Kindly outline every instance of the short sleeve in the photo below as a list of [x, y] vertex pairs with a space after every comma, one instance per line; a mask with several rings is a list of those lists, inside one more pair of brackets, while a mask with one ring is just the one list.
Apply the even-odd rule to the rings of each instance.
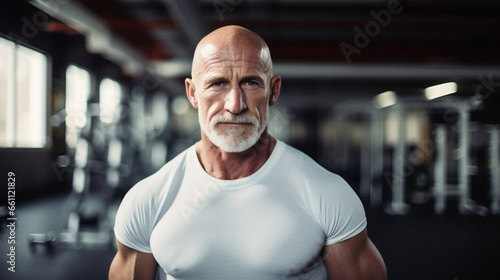
[[151, 253], [150, 238], [153, 227], [154, 212], [152, 214], [152, 200], [147, 198], [142, 190], [142, 185], [140, 181], [139, 183], [129, 190], [123, 199], [119, 207], [116, 215], [114, 228], [115, 236], [122, 244], [135, 250], [146, 253]]
[[348, 239], [360, 233], [366, 228], [367, 222], [364, 208], [358, 196], [346, 181], [338, 175], [334, 174], [330, 177], [329, 187], [325, 194], [320, 198], [320, 214], [326, 236], [326, 245], [331, 245]]

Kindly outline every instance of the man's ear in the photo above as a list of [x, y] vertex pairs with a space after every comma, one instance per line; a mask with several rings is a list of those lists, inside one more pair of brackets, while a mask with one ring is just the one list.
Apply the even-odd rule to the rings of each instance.
[[189, 78], [186, 78], [185, 81], [185, 85], [187, 97], [189, 100], [192, 106], [197, 109], [198, 107], [198, 103], [195, 92], [195, 88], [193, 80]]
[[271, 92], [269, 100], [269, 106], [273, 106], [276, 102], [279, 96], [281, 88], [281, 77], [279, 76], [274, 76], [271, 81], [270, 88], [271, 86]]

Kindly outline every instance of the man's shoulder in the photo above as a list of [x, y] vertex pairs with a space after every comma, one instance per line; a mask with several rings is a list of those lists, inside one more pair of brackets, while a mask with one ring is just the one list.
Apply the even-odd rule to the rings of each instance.
[[318, 172], [327, 174], [336, 175], [325, 168], [308, 155], [302, 151], [288, 144], [284, 143], [285, 147], [282, 160], [287, 163], [287, 167], [296, 168], [304, 172], [314, 172], [314, 173]]

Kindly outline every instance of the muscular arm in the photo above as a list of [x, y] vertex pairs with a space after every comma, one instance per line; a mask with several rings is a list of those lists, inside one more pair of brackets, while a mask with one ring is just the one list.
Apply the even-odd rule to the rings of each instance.
[[323, 254], [323, 259], [328, 272], [329, 278], [332, 280], [349, 280], [354, 279], [358, 280], [363, 279], [378, 280], [387, 279], [387, 271], [382, 257], [375, 246], [369, 239], [366, 230], [351, 238], [336, 244], [325, 246]]
[[109, 272], [109, 280], [152, 280], [154, 279], [157, 267], [157, 263], [152, 254], [139, 252], [124, 245], [116, 239], [118, 250], [111, 264]]

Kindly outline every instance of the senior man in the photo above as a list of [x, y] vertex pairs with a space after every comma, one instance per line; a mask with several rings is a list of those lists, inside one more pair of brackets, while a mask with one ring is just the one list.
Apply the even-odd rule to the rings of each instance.
[[201, 140], [174, 158], [157, 172], [134, 186], [123, 199], [117, 214], [115, 228], [118, 251], [111, 265], [109, 275], [110, 279], [154, 279], [157, 268], [166, 279], [179, 280], [260, 280], [305, 279], [319, 280], [334, 279], [386, 279], [386, 270], [382, 257], [367, 236], [365, 212], [359, 199], [352, 189], [341, 177], [326, 170], [304, 154], [267, 134], [268, 108], [277, 102], [281, 86], [281, 77], [273, 75], [273, 66], [269, 49], [264, 40], [252, 31], [239, 26], [226, 26], [213, 31], [200, 41], [194, 53], [191, 77], [185, 80], [186, 94], [193, 107], [197, 108], [201, 130]]

